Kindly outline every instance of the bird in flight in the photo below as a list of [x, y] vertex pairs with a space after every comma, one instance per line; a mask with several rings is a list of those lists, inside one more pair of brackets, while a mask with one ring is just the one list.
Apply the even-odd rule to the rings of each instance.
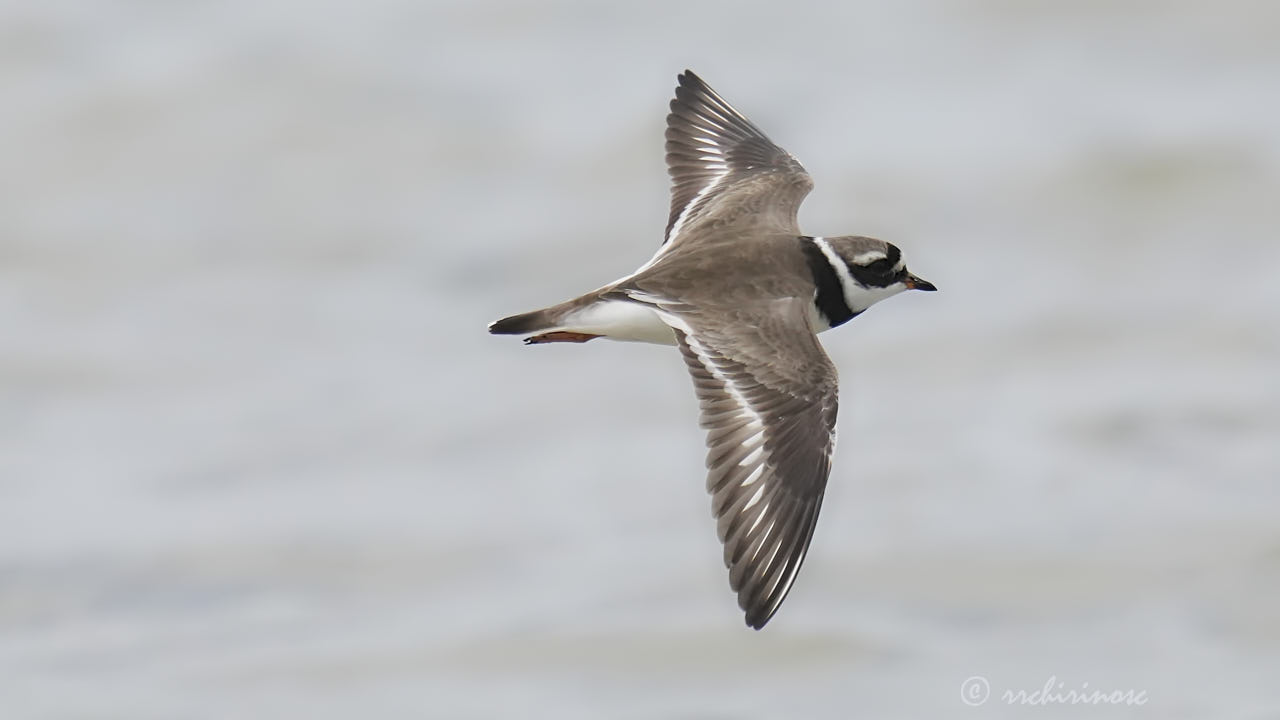
[[837, 372], [815, 335], [843, 324], [881, 300], [910, 289], [933, 292], [935, 286], [907, 271], [899, 247], [864, 236], [814, 237], [800, 233], [796, 211], [814, 184], [803, 166], [690, 70], [681, 74], [666, 122], [666, 161], [672, 181], [672, 202], [664, 240], [655, 255], [632, 274], [566, 302], [497, 320], [489, 325], [490, 333], [524, 335], [526, 344], [581, 343], [597, 338], [677, 345], [691, 376], [707, 434], [707, 484], [731, 586], [749, 626], [760, 630], [776, 613], [795, 580], [812, 538], [830, 469], [836, 436]]

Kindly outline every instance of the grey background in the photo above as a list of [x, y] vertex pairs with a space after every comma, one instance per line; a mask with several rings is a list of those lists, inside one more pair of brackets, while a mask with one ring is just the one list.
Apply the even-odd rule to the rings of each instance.
[[[1265, 2], [542, 3], [284, 2], [6, 3], [0, 11], [0, 642], [0, 715], [6, 718], [452, 718], [1059, 717], [1259, 718], [1279, 715], [1280, 471], [1280, 6]], [[791, 598], [764, 633], [746, 631], [727, 587], [702, 485], [702, 440], [684, 367], [671, 348], [614, 344], [530, 348], [484, 334], [486, 321], [570, 297], [628, 272], [652, 254], [667, 216], [662, 123], [677, 71], [691, 66], [803, 161], [818, 184], [800, 216], [810, 234], [871, 234], [894, 241], [941, 293], [898, 296], [822, 339], [843, 374], [841, 444], [815, 543]], [[1010, 707], [999, 695], [1045, 686], [1146, 692], [1144, 707]], [[977, 710], [961, 702], [960, 684], [984, 675], [993, 696]]]

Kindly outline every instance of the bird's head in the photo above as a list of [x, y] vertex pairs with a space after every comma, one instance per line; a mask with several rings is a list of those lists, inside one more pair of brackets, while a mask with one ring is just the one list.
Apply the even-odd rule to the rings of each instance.
[[936, 287], [931, 283], [907, 271], [900, 249], [893, 244], [872, 238], [857, 236], [844, 236], [824, 239], [840, 261], [838, 265], [833, 263], [844, 290], [845, 300], [855, 314], [865, 310], [875, 303], [906, 290], [936, 291]]

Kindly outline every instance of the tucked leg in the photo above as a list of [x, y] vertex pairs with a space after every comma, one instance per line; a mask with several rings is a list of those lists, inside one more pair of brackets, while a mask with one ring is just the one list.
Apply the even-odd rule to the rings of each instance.
[[530, 337], [524, 340], [524, 344], [536, 344], [560, 342], [566, 342], [583, 343], [601, 336], [597, 335], [565, 331], [555, 331]]

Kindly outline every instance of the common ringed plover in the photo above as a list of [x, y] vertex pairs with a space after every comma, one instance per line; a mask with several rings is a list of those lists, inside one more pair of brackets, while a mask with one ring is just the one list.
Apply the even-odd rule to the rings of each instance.
[[575, 299], [490, 323], [490, 333], [526, 335], [524, 343], [585, 342], [598, 337], [678, 346], [691, 375], [707, 433], [707, 483], [730, 581], [748, 625], [759, 630], [773, 617], [794, 582], [813, 534], [829, 472], [836, 435], [837, 372], [815, 334], [843, 324], [877, 302], [908, 289], [934, 291], [934, 285], [908, 272], [896, 245], [863, 236], [815, 237], [802, 235], [797, 223], [797, 209], [814, 184], [802, 165], [691, 71], [681, 73], [667, 120], [666, 161], [672, 181], [672, 203], [664, 241], [654, 256], [634, 273]]

